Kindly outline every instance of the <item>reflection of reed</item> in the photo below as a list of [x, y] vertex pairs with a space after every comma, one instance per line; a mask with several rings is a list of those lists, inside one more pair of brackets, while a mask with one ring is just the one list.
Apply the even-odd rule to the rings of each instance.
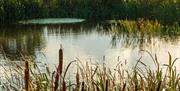
[[138, 46], [139, 46], [139, 49], [144, 49], [145, 45], [147, 47], [153, 45], [154, 45], [152, 41], [154, 38], [157, 38], [161, 40], [161, 41], [174, 43], [174, 44], [178, 42], [179, 41], [180, 29], [179, 25], [165, 26], [162, 25], [157, 21], [144, 20], [143, 18], [140, 18], [136, 21], [127, 21], [129, 20], [116, 21], [112, 24], [107, 24], [101, 25], [105, 27], [103, 28], [113, 34], [111, 44], [112, 46], [116, 46], [118, 43], [115, 42], [120, 42], [122, 46], [126, 47], [130, 47], [134, 48]]
[[[93, 33], [95, 33], [99, 35], [100, 36], [112, 36], [112, 38], [111, 43], [112, 47], [116, 47], [120, 42], [123, 47], [130, 47], [134, 48], [138, 46], [139, 46], [139, 49], [143, 49], [146, 46], [150, 46], [154, 37], [157, 37], [164, 41], [176, 43], [179, 38], [179, 36], [176, 32], [172, 31], [168, 31], [172, 29], [178, 29], [176, 31], [178, 31], [179, 27], [175, 28], [168, 28], [167, 26], [166, 30], [160, 30], [163, 32], [151, 32], [150, 30], [156, 30], [156, 27], [153, 26], [155, 25], [159, 30], [159, 24], [158, 22], [154, 22], [154, 23], [150, 21], [144, 23], [140, 23], [145, 21], [139, 19], [139, 30], [141, 26], [145, 26], [145, 29], [150, 29], [148, 30], [150, 31], [139, 32], [137, 28], [136, 22], [132, 21], [129, 24], [129, 21], [122, 21], [123, 24], [117, 23], [108, 24], [96, 23], [84, 23], [70, 24], [42, 25], [16, 25], [0, 26], [0, 44], [4, 49], [7, 54], [8, 57], [12, 57], [16, 58], [15, 55], [19, 56], [18, 55], [18, 51], [20, 51], [25, 54], [30, 55], [34, 55], [36, 50], [40, 50], [46, 46], [45, 41], [46, 37], [51, 36], [49, 35], [61, 37], [68, 36], [66, 37], [73, 36], [71, 37], [76, 38], [80, 35], [87, 35], [87, 36]], [[109, 29], [113, 29], [113, 33], [112, 34], [112, 30]]]
[[[144, 33], [142, 32], [140, 33], [139, 44], [139, 48], [140, 50], [144, 50], [144, 42], [145, 44], [144, 37]], [[149, 41], [148, 43], [150, 43]]]
[[88, 23], [78, 23], [74, 24], [67, 24], [53, 25], [48, 25], [47, 29], [48, 35], [57, 35], [55, 36], [64, 35], [74, 34], [78, 34], [82, 33], [87, 34], [91, 33], [93, 29], [96, 30], [96, 26], [98, 26], [96, 24]]
[[137, 34], [139, 35], [134, 35], [126, 33], [121, 33], [123, 34], [116, 36], [118, 35], [113, 35], [111, 39], [111, 43], [112, 47], [114, 47], [118, 46], [118, 44], [125, 48], [133, 48], [133, 49], [137, 47], [139, 47], [140, 50], [144, 50], [144, 48], [149, 46], [152, 45], [152, 41], [151, 41], [153, 37], [149, 35], [145, 35], [142, 33]]
[[118, 36], [113, 35], [112, 38], [111, 42], [112, 46], [112, 47], [116, 47], [117, 43], [117, 38], [116, 37]]

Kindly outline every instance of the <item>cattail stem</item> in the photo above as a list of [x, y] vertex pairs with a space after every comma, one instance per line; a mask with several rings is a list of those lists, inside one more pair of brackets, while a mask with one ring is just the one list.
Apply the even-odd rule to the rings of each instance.
[[105, 91], [108, 91], [108, 84], [109, 82], [107, 78], [106, 83]]
[[63, 81], [63, 86], [62, 91], [66, 91], [67, 87], [66, 89], [66, 83], [67, 82]]
[[58, 88], [59, 76], [59, 75], [60, 74], [56, 73], [54, 85], [56, 85], [54, 87], [54, 91], [56, 91]]
[[83, 80], [82, 84], [81, 91], [84, 91], [84, 86], [85, 84]]
[[96, 85], [96, 91], [100, 91], [99, 87]]
[[25, 72], [24, 70], [25, 76], [24, 75], [25, 85], [25, 90], [28, 91], [29, 91], [29, 76], [30, 78], [29, 71], [29, 65], [28, 61], [25, 61]]
[[122, 91], [125, 91], [126, 86], [126, 82], [125, 84], [124, 82]]

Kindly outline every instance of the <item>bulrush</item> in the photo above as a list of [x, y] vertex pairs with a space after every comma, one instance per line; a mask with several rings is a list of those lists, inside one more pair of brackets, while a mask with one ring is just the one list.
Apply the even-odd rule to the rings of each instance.
[[29, 91], [29, 76], [30, 78], [29, 69], [29, 65], [28, 61], [25, 61], [25, 72], [24, 70], [25, 76], [24, 75], [25, 85], [25, 90], [28, 91]]
[[59, 63], [55, 77], [55, 82], [54, 83], [55, 87], [54, 85], [54, 91], [57, 91], [58, 87], [59, 77], [61, 76], [63, 68], [63, 52], [62, 45], [59, 50]]
[[63, 51], [62, 46], [61, 44], [59, 51], [59, 62], [58, 71], [60, 75], [62, 74], [63, 66]]

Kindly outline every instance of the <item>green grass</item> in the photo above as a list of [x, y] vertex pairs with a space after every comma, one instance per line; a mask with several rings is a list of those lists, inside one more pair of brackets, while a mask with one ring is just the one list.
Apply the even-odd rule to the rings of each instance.
[[[158, 55], [153, 56], [150, 52], [146, 51], [147, 53], [152, 59], [156, 68], [153, 70], [147, 67], [147, 65], [143, 63], [143, 60], [139, 59], [138, 59], [136, 64], [133, 69], [125, 69], [124, 67], [126, 66], [126, 62], [120, 62], [116, 65], [114, 67], [115, 69], [113, 70], [105, 66], [105, 63], [101, 66], [97, 65], [93, 65], [86, 63], [85, 65], [78, 59], [69, 63], [65, 68], [64, 66], [63, 61], [63, 51], [61, 48], [59, 51], [59, 64], [56, 70], [52, 72], [51, 70], [50, 72], [48, 65], [46, 65], [42, 66], [47, 70], [43, 71], [40, 69], [43, 67], [39, 66], [38, 67], [38, 63], [36, 63], [30, 58], [23, 56], [22, 57], [22, 62], [24, 65], [9, 62], [12, 66], [12, 64], [16, 67], [13, 67], [7, 68], [1, 65], [6, 71], [3, 73], [5, 76], [6, 83], [2, 80], [0, 80], [0, 89], [3, 90], [12, 90], [17, 91], [21, 90], [32, 91], [68, 91], [66, 90], [73, 91], [128, 91], [163, 91], [161, 90], [170, 91], [176, 91], [180, 90], [180, 76], [174, 65], [174, 63], [179, 59], [177, 58], [173, 59], [170, 53], [169, 54], [169, 60], [168, 58], [169, 64], [164, 64], [162, 69], [157, 59]], [[75, 81], [66, 78], [66, 76], [67, 72], [71, 66], [72, 65], [76, 65], [77, 67], [76, 74], [74, 77]], [[140, 67], [139, 68], [139, 64], [144, 65]], [[164, 72], [163, 69], [167, 69]]]

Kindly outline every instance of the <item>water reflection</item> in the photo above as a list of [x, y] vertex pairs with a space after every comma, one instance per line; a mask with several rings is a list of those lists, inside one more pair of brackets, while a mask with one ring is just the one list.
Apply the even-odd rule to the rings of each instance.
[[6, 26], [1, 26], [0, 29], [0, 43], [1, 47], [5, 52], [7, 57], [11, 58], [12, 59], [17, 58], [21, 55], [18, 54], [21, 53], [29, 56], [33, 56], [35, 53], [35, 52], [40, 50], [45, 47], [45, 41], [44, 39], [42, 27], [34, 26], [28, 25], [30, 26], [16, 25], [10, 25]]
[[[129, 65], [133, 65], [140, 56], [144, 56], [144, 60], [149, 64], [154, 64], [146, 60], [151, 60], [151, 58], [147, 56], [147, 54], [141, 52], [140, 50], [147, 50], [154, 54], [156, 53], [162, 63], [167, 63], [163, 60], [169, 60], [163, 56], [167, 54], [169, 50], [173, 57], [180, 57], [180, 36], [176, 34], [173, 35], [168, 33], [168, 34], [159, 33], [157, 34], [144, 34], [138, 33], [136, 34], [124, 32], [120, 32], [119, 34], [115, 34], [110, 31], [109, 30], [108, 26], [104, 27], [106, 25], [95, 23], [76, 23], [74, 24], [64, 24], [42, 25], [9, 25], [0, 27], [0, 44], [6, 54], [6, 56], [12, 60], [18, 60], [20, 53], [24, 54], [28, 56], [33, 56], [40, 61], [45, 59], [49, 65], [50, 64], [53, 68], [58, 61], [58, 54], [59, 44], [63, 44], [65, 55], [65, 63], [67, 63], [77, 58], [78, 58], [84, 61], [94, 60], [94, 62], [101, 64], [103, 63], [102, 58], [104, 56], [106, 56], [106, 61], [108, 65], [113, 65], [117, 63], [118, 55], [120, 60], [128, 60]], [[45, 55], [45, 58], [44, 58], [40, 55]], [[2, 55], [2, 50], [1, 53]]]

